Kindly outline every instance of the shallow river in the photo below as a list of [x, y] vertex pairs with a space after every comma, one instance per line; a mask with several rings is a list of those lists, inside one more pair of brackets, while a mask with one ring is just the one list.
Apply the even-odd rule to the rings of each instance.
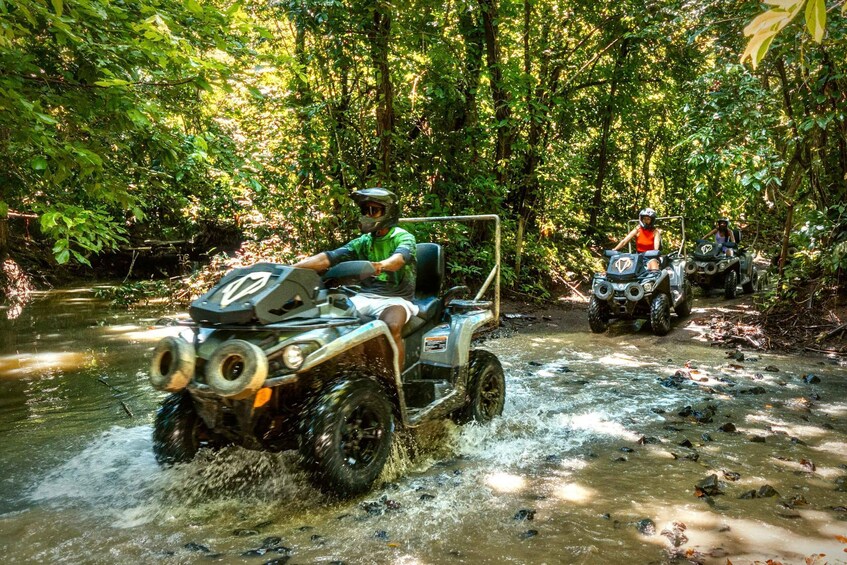
[[153, 414], [163, 395], [147, 386], [146, 368], [153, 343], [174, 329], [154, 326], [161, 313], [115, 312], [81, 289], [41, 294], [16, 320], [0, 322], [0, 553], [3, 563], [413, 563], [752, 563], [769, 559], [791, 562], [847, 563], [847, 373], [835, 360], [819, 357], [790, 357], [744, 351], [744, 360], [728, 359], [727, 351], [709, 346], [695, 320], [722, 306], [722, 299], [697, 299], [692, 325], [677, 322], [669, 337], [655, 338], [647, 330], [620, 323], [606, 335], [592, 336], [581, 313], [571, 323], [518, 319], [518, 332], [502, 331], [479, 345], [498, 354], [506, 370], [508, 394], [503, 417], [486, 426], [433, 425], [402, 438], [379, 485], [366, 497], [338, 502], [311, 488], [291, 453], [267, 454], [232, 448], [165, 471], [154, 462], [150, 437]]

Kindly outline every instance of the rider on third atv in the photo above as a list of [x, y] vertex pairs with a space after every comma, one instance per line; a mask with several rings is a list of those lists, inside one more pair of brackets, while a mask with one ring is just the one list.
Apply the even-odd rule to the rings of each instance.
[[733, 256], [734, 254], [733, 250], [725, 245], [728, 242], [736, 243], [736, 242], [733, 232], [729, 227], [729, 220], [723, 217], [716, 220], [716, 227], [706, 234], [703, 239], [706, 239], [713, 234], [715, 235], [715, 242], [722, 245], [722, 251], [728, 256]]
[[[657, 229], [655, 223], [656, 223], [657, 213], [653, 209], [648, 207], [640, 211], [639, 216], [639, 223], [613, 250], [619, 250], [625, 245], [634, 237], [636, 237], [636, 252], [641, 253], [652, 250], [659, 250], [661, 245], [661, 230]], [[656, 259], [651, 259], [647, 264], [647, 269], [652, 270], [659, 270], [659, 261]]]
[[377, 318], [386, 323], [396, 344], [401, 365], [406, 356], [402, 333], [403, 327], [410, 318], [418, 313], [418, 307], [410, 301], [414, 298], [416, 275], [416, 240], [412, 234], [397, 226], [400, 212], [396, 194], [383, 188], [369, 188], [354, 192], [350, 197], [359, 205], [361, 236], [334, 250], [322, 252], [300, 261], [294, 267], [310, 269], [321, 272], [344, 261], [355, 260], [370, 261], [376, 271], [375, 276], [362, 282], [362, 291], [349, 298], [360, 314]]

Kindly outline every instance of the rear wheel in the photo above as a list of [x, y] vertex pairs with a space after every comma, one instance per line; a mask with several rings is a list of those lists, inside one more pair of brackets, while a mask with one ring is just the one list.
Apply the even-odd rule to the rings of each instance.
[[758, 272], [755, 267], [751, 269], [750, 280], [746, 283], [742, 285], [743, 293], [750, 294], [754, 293], [757, 287]]
[[392, 407], [382, 387], [375, 380], [365, 377], [357, 377], [340, 380], [328, 387], [316, 400], [311, 409], [300, 449], [306, 464], [312, 472], [313, 478], [320, 488], [346, 496], [358, 494], [368, 490], [381, 473], [390, 452], [394, 428]]
[[475, 421], [481, 423], [486, 423], [502, 413], [505, 401], [505, 393], [506, 387], [503, 369], [497, 357], [491, 352], [484, 350], [472, 350], [470, 353], [468, 391], [469, 401], [464, 409], [462, 421]]
[[611, 313], [608, 303], [599, 299], [595, 296], [592, 296], [589, 303], [588, 310], [588, 319], [590, 328], [593, 333], [602, 333], [606, 331], [610, 323]]
[[684, 299], [675, 309], [676, 314], [681, 317], [687, 317], [691, 313], [693, 297], [692, 296], [692, 290], [690, 282], [686, 278], [686, 280], [683, 286]]
[[191, 461], [199, 449], [204, 447], [215, 448], [219, 447], [224, 443], [213, 436], [197, 412], [190, 394], [185, 391], [171, 394], [163, 400], [156, 414], [153, 433], [153, 450], [157, 462], [163, 465], [169, 465]]
[[735, 299], [737, 292], [737, 284], [738, 280], [736, 271], [729, 271], [725, 274], [724, 287], [724, 294], [726, 299]]
[[658, 336], [665, 336], [670, 330], [670, 300], [667, 294], [661, 293], [654, 296], [651, 302], [650, 320], [653, 333]]

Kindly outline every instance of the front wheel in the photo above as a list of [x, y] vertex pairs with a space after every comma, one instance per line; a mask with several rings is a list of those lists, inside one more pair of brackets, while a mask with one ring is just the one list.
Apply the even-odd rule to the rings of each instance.
[[743, 292], [746, 294], [750, 294], [754, 293], [757, 287], [758, 281], [758, 271], [755, 267], [751, 270], [750, 279], [747, 283], [742, 285]]
[[665, 336], [670, 330], [670, 300], [667, 294], [661, 293], [654, 296], [651, 302], [650, 320], [653, 333], [658, 336]]
[[367, 491], [379, 476], [389, 456], [393, 436], [394, 426], [392, 406], [380, 384], [371, 378], [358, 377], [339, 380], [333, 384], [319, 396], [310, 411], [301, 449], [306, 464], [312, 472], [313, 478], [320, 488], [345, 496], [350, 496]]
[[690, 282], [686, 278], [686, 280], [683, 286], [684, 299], [675, 309], [676, 314], [680, 317], [686, 317], [691, 314], [693, 298], [692, 295], [692, 290]]
[[461, 421], [475, 421], [481, 423], [486, 423], [502, 413], [505, 401], [505, 394], [506, 388], [504, 372], [498, 358], [491, 352], [484, 350], [472, 350], [470, 354], [468, 388], [469, 401], [464, 409]]
[[610, 323], [611, 313], [608, 303], [599, 299], [595, 296], [592, 296], [589, 303], [588, 310], [588, 319], [590, 328], [593, 333], [604, 333], [608, 328]]
[[736, 271], [728, 271], [725, 276], [724, 287], [724, 294], [726, 299], [735, 299], [737, 292], [737, 284], [738, 280]]
[[197, 413], [192, 399], [189, 393], [185, 391], [171, 394], [163, 400], [156, 414], [153, 433], [153, 450], [157, 462], [163, 465], [168, 465], [187, 462], [193, 460], [198, 450], [203, 447], [215, 448], [221, 445], [221, 441], [215, 441], [202, 419]]

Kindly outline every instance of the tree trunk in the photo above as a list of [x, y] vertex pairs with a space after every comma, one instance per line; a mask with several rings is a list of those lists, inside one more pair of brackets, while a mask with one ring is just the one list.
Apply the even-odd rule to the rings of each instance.
[[391, 150], [395, 119], [393, 104], [393, 87], [390, 76], [388, 57], [391, 28], [391, 19], [390, 4], [379, 2], [373, 12], [373, 25], [368, 35], [371, 43], [371, 54], [375, 70], [375, 76], [377, 87], [377, 103], [376, 114], [377, 136], [379, 141], [378, 160], [378, 172], [377, 179], [381, 185], [390, 185], [391, 176]]
[[597, 232], [597, 221], [602, 200], [602, 192], [608, 167], [608, 149], [610, 134], [610, 127], [614, 117], [616, 93], [622, 68], [628, 53], [629, 40], [624, 38], [619, 49], [610, 83], [609, 92], [602, 119], [600, 144], [597, 163], [597, 173], [594, 184], [594, 192], [590, 208], [589, 222], [586, 231], [586, 235], [595, 236]]
[[486, 47], [486, 62], [490, 77], [492, 97], [497, 123], [496, 130], [497, 134], [494, 163], [497, 182], [501, 185], [507, 184], [507, 164], [511, 150], [509, 93], [505, 88], [503, 83], [499, 45], [498, 8], [496, 0], [478, 0], [482, 15]]

